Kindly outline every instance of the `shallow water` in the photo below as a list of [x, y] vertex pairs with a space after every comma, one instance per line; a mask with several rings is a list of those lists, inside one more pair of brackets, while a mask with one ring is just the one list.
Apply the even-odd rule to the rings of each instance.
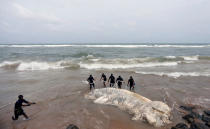
[[[71, 70], [61, 70], [39, 71], [13, 71], [1, 71], [0, 78], [0, 103], [1, 107], [0, 124], [0, 128], [5, 129], [9, 129], [13, 128], [18, 129], [26, 128], [29, 129], [46, 128], [55, 129], [59, 128], [63, 129], [69, 124], [76, 124], [82, 129], [127, 129], [128, 127], [131, 129], [155, 129], [144, 122], [131, 120], [132, 116], [125, 111], [120, 111], [117, 107], [95, 104], [91, 101], [84, 98], [84, 95], [89, 92], [89, 87], [84, 82], [90, 73], [96, 78], [96, 88], [103, 88], [102, 82], [99, 81], [101, 72], [105, 72], [108, 76], [111, 71], [107, 71]], [[121, 75], [126, 81], [130, 75], [133, 75], [136, 82], [135, 92], [140, 94], [152, 100], [157, 100], [166, 102], [173, 110], [173, 121], [172, 125], [176, 123], [181, 120], [181, 114], [176, 109], [179, 105], [191, 103], [205, 107], [210, 107], [209, 99], [210, 100], [209, 94], [210, 90], [209, 86], [210, 82], [210, 77], [185, 77], [173, 78], [165, 76], [147, 75], [136, 74], [132, 72], [120, 71], [114, 73], [114, 75]], [[14, 123], [11, 119], [12, 114], [13, 116], [13, 106], [18, 94], [23, 94], [26, 99], [37, 102], [37, 104], [24, 108], [26, 113], [30, 116], [31, 120], [27, 121], [22, 121], [22, 118]], [[163, 128], [170, 128], [170, 124]], [[124, 83], [122, 88], [126, 88]]]

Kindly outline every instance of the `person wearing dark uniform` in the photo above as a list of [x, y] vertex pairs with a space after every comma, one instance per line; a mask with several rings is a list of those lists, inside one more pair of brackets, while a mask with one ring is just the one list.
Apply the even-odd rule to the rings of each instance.
[[101, 79], [99, 80], [103, 80], [103, 84], [105, 88], [106, 86], [106, 81], [107, 79], [105, 74], [103, 73], [102, 72]]
[[127, 86], [130, 86], [130, 90], [134, 90], [135, 81], [134, 80], [132, 76], [129, 77], [131, 78], [129, 78]]
[[112, 73], [108, 80], [109, 83], [110, 81], [110, 87], [113, 87], [115, 83], [115, 77], [113, 75]]
[[121, 89], [122, 84], [123, 80], [124, 79], [120, 76], [116, 79], [117, 85], [118, 83], [118, 88]]
[[[30, 119], [28, 117], [22, 108], [22, 106], [31, 106], [29, 105], [34, 104], [36, 103], [29, 102], [24, 99], [23, 100], [23, 95], [19, 95], [18, 98], [20, 98], [16, 101], [14, 109], [14, 116], [12, 116], [13, 121], [14, 120], [18, 120], [19, 116], [23, 115], [25, 118], [26, 119]], [[24, 102], [26, 105], [23, 105]]]
[[95, 80], [91, 74], [87, 80], [88, 81], [90, 86], [90, 91], [92, 88], [92, 86], [95, 90], [95, 86], [94, 81]]

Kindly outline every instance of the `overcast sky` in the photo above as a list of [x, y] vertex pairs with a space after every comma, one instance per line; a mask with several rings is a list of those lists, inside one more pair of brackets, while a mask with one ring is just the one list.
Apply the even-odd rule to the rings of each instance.
[[91, 43], [119, 43], [123, 42], [136, 43], [157, 42], [164, 43], [168, 42], [177, 43], [193, 43], [197, 42], [202, 43], [210, 43], [210, 0], [0, 0], [0, 44], [9, 43]]

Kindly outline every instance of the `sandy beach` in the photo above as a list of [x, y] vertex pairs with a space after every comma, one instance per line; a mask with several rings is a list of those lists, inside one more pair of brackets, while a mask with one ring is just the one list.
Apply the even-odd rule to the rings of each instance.
[[[41, 71], [23, 72], [8, 71], [3, 74], [0, 74], [2, 91], [1, 89], [1, 105], [0, 126], [1, 129], [38, 129], [36, 128], [44, 129], [65, 129], [70, 124], [74, 124], [83, 129], [155, 129], [155, 128], [142, 121], [132, 121], [129, 113], [121, 110], [113, 106], [111, 106], [96, 104], [91, 101], [84, 98], [84, 95], [89, 92], [89, 86], [84, 82], [90, 73], [90, 71], [80, 70], [61, 70], [53, 71], [54, 70], [45, 72]], [[176, 109], [179, 105], [188, 104], [190, 103], [195, 105], [199, 105], [203, 107], [209, 107], [209, 91], [210, 91], [209, 87], [210, 79], [207, 77], [181, 77], [176, 79], [164, 76], [146, 75], [137, 74], [130, 72], [119, 72], [115, 71], [114, 76], [121, 75], [127, 83], [128, 76], [133, 75], [136, 82], [135, 92], [140, 94], [152, 100], [162, 101], [169, 105], [173, 110], [173, 117], [172, 124], [161, 128], [161, 129], [166, 128], [167, 129], [181, 121], [181, 115]], [[11, 117], [13, 114], [14, 103], [18, 95], [19, 94], [23, 94], [26, 100], [34, 101], [38, 104], [23, 108], [29, 116], [31, 120], [25, 121], [22, 120], [23, 117], [16, 121], [12, 121]], [[104, 72], [109, 75], [111, 71], [96, 71], [92, 73], [96, 80], [96, 88], [103, 88], [102, 82], [99, 81], [101, 73]], [[18, 87], [18, 89], [10, 88], [5, 88], [9, 85]], [[122, 88], [126, 88], [124, 84]]]

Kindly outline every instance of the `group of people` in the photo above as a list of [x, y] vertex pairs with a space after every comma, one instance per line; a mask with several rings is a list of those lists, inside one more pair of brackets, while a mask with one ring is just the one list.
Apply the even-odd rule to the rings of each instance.
[[[123, 83], [125, 83], [122, 77], [121, 78], [120, 74], [116, 80], [113, 74], [111, 74], [108, 80], [108, 82], [110, 87], [114, 87], [115, 86], [115, 82], [120, 90], [121, 88]], [[135, 82], [132, 76], [130, 76], [129, 80], [128, 78], [127, 86], [131, 87], [130, 88], [130, 90], [134, 90]], [[95, 80], [94, 77], [91, 75], [90, 75], [87, 80], [88, 81], [90, 86], [90, 91], [93, 87], [95, 90], [95, 86], [94, 82]], [[103, 72], [100, 79], [100, 82], [102, 79], [104, 87], [108, 87], [106, 86], [107, 78], [106, 76]]]
[[[27, 106], [29, 106], [36, 103], [32, 102], [30, 102], [24, 99], [23, 96], [24, 95], [20, 95], [19, 94], [18, 99], [15, 104], [14, 111], [14, 116], [12, 116], [13, 121], [14, 120], [18, 120], [19, 116], [23, 115], [25, 118], [25, 120], [28, 120], [29, 118], [24, 111], [22, 107]], [[115, 82], [120, 90], [121, 88], [123, 83], [125, 83], [123, 78], [120, 76], [119, 75], [117, 79], [116, 80], [113, 74], [111, 74], [108, 80], [109, 86], [111, 87], [115, 87]], [[130, 90], [134, 90], [135, 82], [132, 76], [130, 76], [130, 78], [128, 80], [127, 86], [131, 87], [130, 88]], [[95, 80], [91, 74], [87, 80], [88, 81], [90, 86], [90, 91], [93, 87], [95, 90], [95, 86], [94, 81]], [[107, 78], [105, 74], [103, 72], [100, 79], [100, 81], [103, 80], [103, 84], [105, 88], [106, 86]], [[23, 104], [24, 103], [26, 104]]]

